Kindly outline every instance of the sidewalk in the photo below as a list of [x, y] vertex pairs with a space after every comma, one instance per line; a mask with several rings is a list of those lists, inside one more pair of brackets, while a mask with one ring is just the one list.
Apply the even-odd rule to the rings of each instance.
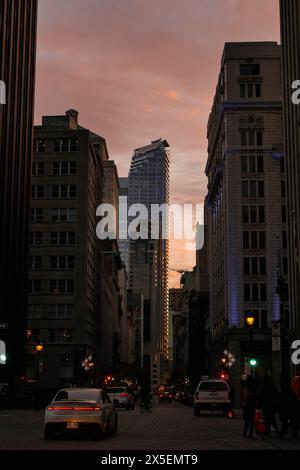
[[[273, 445], [273, 446], [279, 450], [300, 450], [300, 430], [299, 432], [299, 436], [298, 440], [292, 438], [290, 434], [283, 439], [278, 437], [274, 431], [273, 432], [272, 430], [270, 438], [269, 436], [262, 436], [264, 435], [257, 436], [261, 439], [266, 441]], [[235, 409], [234, 412], [234, 418], [242, 420], [243, 418], [243, 411], [240, 409]]]

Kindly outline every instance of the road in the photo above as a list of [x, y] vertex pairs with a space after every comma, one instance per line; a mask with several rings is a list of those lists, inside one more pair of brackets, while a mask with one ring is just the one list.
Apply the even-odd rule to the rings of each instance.
[[300, 449], [300, 444], [288, 438], [283, 441], [277, 438], [268, 439], [259, 437], [249, 438], [242, 437], [243, 422], [239, 414], [232, 420], [219, 415], [210, 414], [194, 417], [192, 408], [175, 402], [171, 404], [165, 403], [155, 403], [153, 414], [141, 414], [138, 408], [133, 411], [119, 411], [119, 428], [117, 436], [101, 439], [97, 439], [90, 437], [59, 437], [51, 442], [43, 439], [43, 413], [35, 411], [8, 411], [0, 410], [0, 450], [179, 450], [249, 450]]

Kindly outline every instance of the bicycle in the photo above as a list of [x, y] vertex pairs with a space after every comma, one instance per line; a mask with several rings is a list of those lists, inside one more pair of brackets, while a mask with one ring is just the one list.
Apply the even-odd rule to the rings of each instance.
[[143, 415], [147, 410], [150, 415], [153, 411], [153, 406], [151, 401], [150, 398], [146, 404], [144, 399], [140, 399], [140, 411]]

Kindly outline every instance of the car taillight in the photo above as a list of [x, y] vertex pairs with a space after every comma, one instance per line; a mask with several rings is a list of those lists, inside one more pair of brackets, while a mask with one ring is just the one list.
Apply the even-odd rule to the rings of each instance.
[[170, 393], [169, 396], [169, 398], [172, 398], [173, 397]]
[[73, 410], [80, 411], [100, 411], [101, 409], [101, 407], [74, 407]]
[[72, 411], [70, 410], [79, 411], [100, 411], [101, 409], [102, 408], [98, 406], [90, 407], [73, 407], [53, 406], [49, 406], [47, 409], [51, 411], [55, 410], [62, 411]]
[[128, 393], [120, 393], [120, 396], [123, 397], [127, 397], [128, 395]]
[[164, 397], [163, 396], [163, 394], [160, 394], [160, 398]]

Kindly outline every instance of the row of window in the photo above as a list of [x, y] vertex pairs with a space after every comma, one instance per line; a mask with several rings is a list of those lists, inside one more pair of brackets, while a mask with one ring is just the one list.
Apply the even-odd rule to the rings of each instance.
[[[72, 367], [73, 365], [73, 355], [71, 354], [60, 354], [59, 357], [59, 364], [61, 368]], [[36, 355], [32, 354], [28, 354], [26, 357], [26, 367], [31, 367], [31, 368], [35, 367], [36, 361]], [[67, 342], [65, 341], [64, 341], [62, 342]]]
[[[53, 199], [75, 199], [76, 197], [76, 185], [63, 184], [61, 185], [50, 185], [50, 195], [49, 197]], [[32, 185], [32, 190], [31, 195], [32, 199], [42, 199], [44, 198], [46, 194], [44, 185]]]
[[31, 208], [31, 223], [35, 223], [52, 222], [56, 223], [61, 222], [76, 223], [76, 208], [54, 208], [49, 210], [49, 215], [46, 219], [45, 214], [45, 210], [42, 208]]
[[61, 328], [58, 329], [52, 328], [48, 329], [31, 329], [27, 331], [27, 335], [28, 341], [37, 342], [42, 340], [46, 343], [69, 343], [73, 342], [73, 330], [68, 328], [63, 329]]
[[[77, 162], [75, 161], [56, 161], [51, 164], [51, 174], [54, 176], [67, 176], [76, 175], [77, 173]], [[44, 176], [45, 174], [45, 162], [35, 161], [33, 162], [32, 171], [32, 176]]]
[[[53, 246], [66, 246], [75, 245], [76, 239], [75, 232], [51, 232], [50, 235], [50, 244]], [[31, 232], [30, 235], [30, 245], [32, 246], [36, 246], [43, 245], [44, 243], [44, 236], [47, 234], [43, 232]]]
[[245, 205], [243, 206], [242, 207], [242, 222], [245, 224], [264, 224], [265, 222], [265, 206], [263, 205], [253, 205], [247, 206], [249, 205]]
[[45, 139], [34, 139], [34, 153], [43, 153], [48, 152], [61, 153], [66, 152], [64, 153], [76, 152], [78, 149], [78, 143], [79, 143], [77, 138], [61, 138], [50, 141], [47, 141], [47, 145]]
[[246, 249], [265, 249], [266, 247], [266, 232], [264, 231], [243, 231], [243, 248]]
[[63, 295], [68, 294], [66, 295], [74, 294], [74, 280], [52, 280], [46, 281], [48, 284], [47, 292], [42, 291], [42, 280], [39, 279], [35, 280], [29, 280], [29, 294], [39, 294], [44, 293], [42, 294], [48, 293], [52, 295]]
[[46, 258], [50, 260], [49, 267], [52, 270], [74, 270], [75, 268], [75, 256], [52, 256], [48, 257], [36, 256], [31, 256], [30, 259], [30, 266], [31, 270], [41, 270], [43, 266], [42, 258]]
[[46, 305], [34, 304], [29, 306], [28, 313], [29, 319], [42, 318], [43, 316], [47, 318], [73, 318], [74, 314], [74, 308], [73, 304], [50, 304]]

